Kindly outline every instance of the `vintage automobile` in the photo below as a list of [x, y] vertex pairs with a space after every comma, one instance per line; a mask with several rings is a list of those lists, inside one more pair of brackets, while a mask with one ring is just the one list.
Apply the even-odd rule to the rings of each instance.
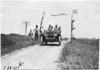
[[43, 45], [45, 43], [47, 46], [48, 42], [58, 42], [60, 47], [61, 43], [61, 33], [60, 32], [50, 31], [46, 31], [42, 33], [41, 32], [40, 41], [40, 45]]

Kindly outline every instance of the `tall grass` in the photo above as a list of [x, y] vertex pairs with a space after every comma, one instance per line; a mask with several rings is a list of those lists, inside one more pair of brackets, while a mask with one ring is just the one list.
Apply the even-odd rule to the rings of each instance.
[[33, 39], [27, 36], [15, 34], [11, 34], [5, 35], [6, 34], [1, 34], [1, 55], [6, 55], [4, 54], [10, 53], [16, 50], [20, 49], [24, 47], [26, 47], [30, 45], [33, 45], [34, 44], [34, 40], [31, 40]]
[[75, 70], [80, 69], [98, 69], [99, 65], [99, 40], [90, 39], [86, 40], [88, 39], [81, 40], [77, 39], [78, 40], [74, 40], [71, 44], [70, 42], [65, 44], [64, 48], [62, 50], [60, 58], [60, 64], [61, 62], [60, 67], [60, 69], [63, 70], [70, 70], [70, 69], [74, 70], [77, 69]]

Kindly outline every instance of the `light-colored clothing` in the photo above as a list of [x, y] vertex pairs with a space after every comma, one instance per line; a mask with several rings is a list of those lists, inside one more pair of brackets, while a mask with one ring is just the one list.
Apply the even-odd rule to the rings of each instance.
[[48, 28], [48, 31], [51, 31], [51, 28]]
[[58, 28], [54, 28], [54, 31], [57, 32], [58, 32]]
[[41, 28], [41, 31], [44, 32], [46, 30], [43, 28]]
[[35, 32], [36, 35], [37, 33], [38, 35], [39, 31], [36, 27]]

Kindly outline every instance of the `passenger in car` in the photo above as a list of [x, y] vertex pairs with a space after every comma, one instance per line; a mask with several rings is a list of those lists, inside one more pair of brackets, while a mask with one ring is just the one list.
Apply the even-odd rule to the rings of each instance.
[[55, 25], [54, 31], [57, 32], [58, 32], [58, 25]]
[[51, 30], [49, 31], [53, 31], [53, 26], [51, 26]]
[[51, 25], [49, 25], [48, 30], [49, 32], [51, 29]]
[[59, 27], [58, 30], [59, 33], [61, 33], [61, 27]]

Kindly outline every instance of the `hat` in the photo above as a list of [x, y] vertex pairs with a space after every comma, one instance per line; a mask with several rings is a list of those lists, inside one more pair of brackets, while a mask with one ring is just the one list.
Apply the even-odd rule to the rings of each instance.
[[35, 26], [38, 27], [38, 25]]

